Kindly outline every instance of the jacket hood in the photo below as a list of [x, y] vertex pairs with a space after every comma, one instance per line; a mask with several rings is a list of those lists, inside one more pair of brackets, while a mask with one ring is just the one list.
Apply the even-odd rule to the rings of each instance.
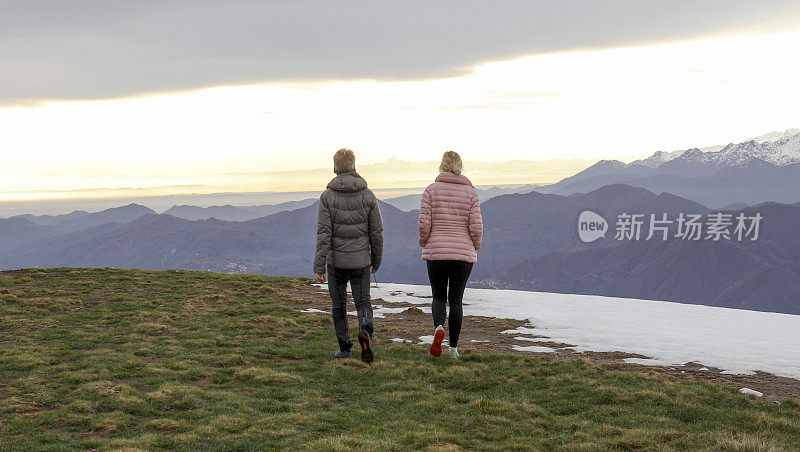
[[330, 189], [339, 192], [355, 192], [363, 190], [367, 188], [367, 182], [357, 173], [354, 171], [339, 174], [331, 180], [327, 186]]
[[450, 172], [442, 172], [436, 177], [435, 182], [442, 182], [459, 184], [473, 186], [470, 180], [466, 176], [462, 175], [456, 175]]

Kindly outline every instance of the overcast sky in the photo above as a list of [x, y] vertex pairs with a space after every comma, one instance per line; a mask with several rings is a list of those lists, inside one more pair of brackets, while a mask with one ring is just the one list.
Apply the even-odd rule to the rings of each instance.
[[757, 32], [774, 32], [793, 27], [800, 21], [800, 1], [685, 0], [653, 1], [632, 0], [484, 1], [286, 1], [197, 0], [175, 1], [148, 0], [126, 1], [22, 1], [3, 1], [0, 13], [0, 104], [13, 104], [45, 99], [98, 99], [226, 85], [238, 85], [274, 81], [378, 79], [426, 79], [464, 74], [480, 63], [543, 53], [642, 45]]
[[360, 163], [375, 163], [394, 156], [411, 161], [434, 161], [447, 149], [457, 150], [468, 161], [487, 161], [618, 158], [649, 155], [656, 151], [724, 144], [769, 132], [800, 126], [800, 58], [800, 2], [794, 1], [399, 1], [91, 1], [0, 1], [0, 200], [33, 198], [129, 187], [174, 193], [178, 190], [248, 191], [273, 189], [271, 180], [253, 174], [330, 166], [330, 154], [343, 145], [355, 149]]

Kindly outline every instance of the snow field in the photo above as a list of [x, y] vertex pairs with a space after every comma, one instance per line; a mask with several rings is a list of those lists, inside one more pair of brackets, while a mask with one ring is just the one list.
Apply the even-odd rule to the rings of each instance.
[[[539, 336], [523, 339], [532, 342], [550, 341], [575, 345], [572, 350], [604, 352], [621, 351], [650, 357], [649, 359], [629, 358], [627, 362], [649, 365], [679, 366], [692, 362], [718, 368], [729, 374], [750, 374], [760, 371], [800, 380], [800, 316], [657, 301], [596, 296], [487, 289], [467, 289], [464, 298], [464, 314], [529, 321], [529, 326], [507, 332], [516, 335]], [[423, 311], [430, 312], [430, 287], [426, 286], [381, 283], [380, 288], [372, 288], [372, 299], [381, 299], [388, 304], [402, 302], [420, 305]], [[555, 351], [548, 347], [519, 345], [516, 350]]]

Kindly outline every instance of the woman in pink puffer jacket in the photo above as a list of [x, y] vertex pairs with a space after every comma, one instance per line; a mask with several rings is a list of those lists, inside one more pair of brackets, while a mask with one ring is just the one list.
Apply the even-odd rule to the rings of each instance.
[[477, 260], [477, 251], [481, 246], [483, 230], [479, 198], [469, 179], [462, 174], [462, 160], [456, 152], [446, 151], [443, 156], [440, 168], [441, 172], [434, 183], [428, 186], [422, 196], [419, 218], [419, 243], [423, 246], [422, 257], [426, 262], [432, 290], [432, 312], [435, 330], [430, 352], [433, 356], [440, 356], [442, 352], [441, 344], [444, 338], [443, 323], [447, 316], [446, 303], [450, 304], [450, 315], [448, 319], [450, 357], [458, 358], [457, 346], [463, 317], [462, 298], [473, 265]]

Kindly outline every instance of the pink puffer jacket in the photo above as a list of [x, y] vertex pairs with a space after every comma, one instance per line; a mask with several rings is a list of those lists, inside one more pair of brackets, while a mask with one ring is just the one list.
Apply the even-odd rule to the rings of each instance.
[[474, 263], [478, 260], [476, 251], [481, 247], [483, 228], [478, 195], [467, 176], [445, 172], [439, 174], [435, 182], [427, 187], [422, 197], [419, 219], [419, 244], [424, 247], [422, 254], [423, 260], [458, 260]]

